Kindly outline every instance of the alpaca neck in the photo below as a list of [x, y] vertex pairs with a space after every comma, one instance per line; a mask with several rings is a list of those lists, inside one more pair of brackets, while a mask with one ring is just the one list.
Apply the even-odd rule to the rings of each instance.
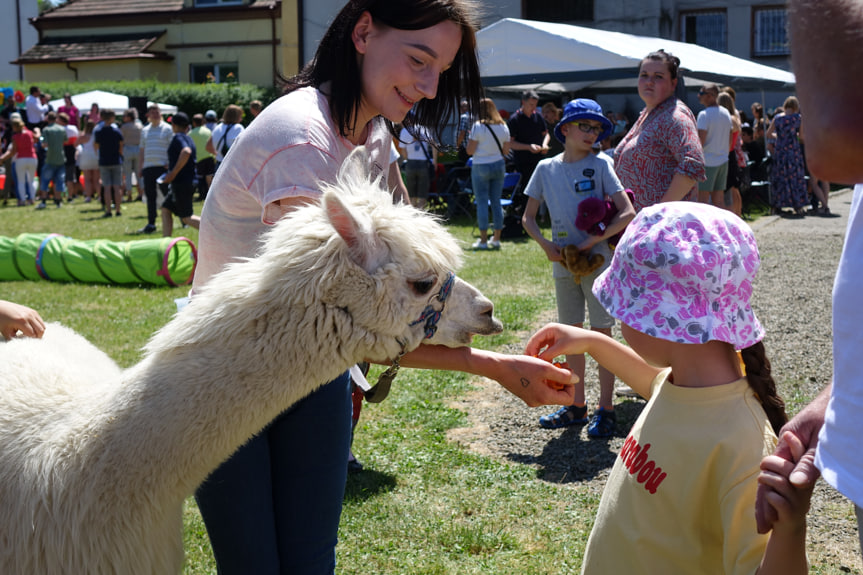
[[[114, 399], [111, 441], [105, 441], [106, 448], [113, 451], [109, 460], [125, 460], [129, 465], [117, 464], [115, 469], [140, 469], [154, 487], [175, 490], [175, 497], [185, 498], [224, 460], [283, 411], [324, 383], [333, 379], [362, 356], [350, 356], [351, 346], [334, 338], [332, 331], [316, 330], [321, 336], [318, 341], [305, 340], [299, 346], [292, 336], [304, 313], [282, 313], [282, 319], [269, 317], [267, 323], [251, 322], [244, 330], [231, 332], [227, 340], [208, 341], [157, 351], [126, 372], [122, 389]], [[316, 312], [305, 309], [305, 315]], [[138, 487], [142, 483], [129, 480]]]

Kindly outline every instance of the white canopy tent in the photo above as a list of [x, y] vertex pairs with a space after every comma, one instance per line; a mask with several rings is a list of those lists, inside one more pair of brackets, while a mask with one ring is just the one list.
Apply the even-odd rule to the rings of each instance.
[[544, 92], [572, 92], [587, 88], [599, 90], [613, 90], [636, 85], [639, 62], [650, 52], [662, 49], [680, 58], [682, 74], [689, 85], [713, 82], [730, 85], [739, 90], [793, 89], [795, 79], [792, 73], [692, 44], [651, 37], [612, 32], [570, 25], [506, 18], [489, 25], [476, 33], [483, 86], [497, 90], [517, 90], [532, 89]]
[[[129, 98], [124, 95], [98, 90], [94, 90], [88, 92], [72, 95], [72, 103], [83, 112], [88, 112], [94, 102], [98, 104], [100, 109], [110, 109], [119, 115], [125, 112], [129, 107]], [[178, 110], [177, 106], [159, 103], [158, 105], [163, 115], [175, 114]], [[64, 104], [64, 98], [53, 100], [49, 102], [55, 110]], [[148, 101], [147, 106], [154, 104]]]

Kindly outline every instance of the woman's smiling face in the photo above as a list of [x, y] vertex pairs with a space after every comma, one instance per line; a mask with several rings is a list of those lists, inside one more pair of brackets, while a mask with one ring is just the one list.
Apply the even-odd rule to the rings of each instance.
[[358, 54], [362, 85], [362, 102], [357, 124], [358, 130], [374, 116], [381, 115], [395, 123], [401, 122], [417, 101], [436, 98], [440, 75], [452, 65], [462, 41], [462, 30], [454, 21], [446, 20], [428, 28], [417, 30], [403, 30], [389, 27], [374, 21], [369, 13], [363, 13], [354, 29], [353, 40]]

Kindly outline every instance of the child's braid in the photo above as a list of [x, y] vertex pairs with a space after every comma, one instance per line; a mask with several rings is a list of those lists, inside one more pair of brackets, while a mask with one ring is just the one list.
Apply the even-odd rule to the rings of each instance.
[[776, 386], [771, 374], [771, 365], [765, 354], [764, 344], [760, 341], [742, 350], [741, 355], [744, 363], [749, 384], [756, 394], [763, 407], [774, 430], [778, 434], [780, 429], [788, 420], [785, 408], [785, 403], [776, 391]]

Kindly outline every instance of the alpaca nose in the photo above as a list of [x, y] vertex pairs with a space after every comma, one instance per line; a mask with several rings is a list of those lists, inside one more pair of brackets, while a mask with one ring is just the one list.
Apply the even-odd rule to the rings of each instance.
[[488, 335], [500, 333], [503, 331], [503, 325], [501, 321], [494, 317], [494, 305], [492, 301], [482, 296], [482, 301], [480, 314], [488, 323], [488, 331], [484, 332], [484, 335]]

